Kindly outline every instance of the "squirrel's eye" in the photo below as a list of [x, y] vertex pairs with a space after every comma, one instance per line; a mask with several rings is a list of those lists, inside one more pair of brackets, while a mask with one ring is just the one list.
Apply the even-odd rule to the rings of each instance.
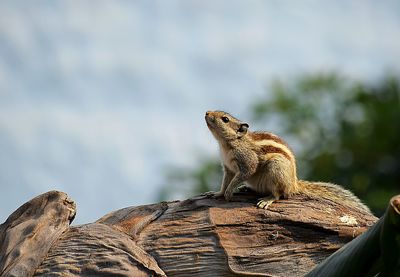
[[224, 123], [228, 123], [229, 122], [229, 118], [225, 116], [224, 116], [221, 118]]

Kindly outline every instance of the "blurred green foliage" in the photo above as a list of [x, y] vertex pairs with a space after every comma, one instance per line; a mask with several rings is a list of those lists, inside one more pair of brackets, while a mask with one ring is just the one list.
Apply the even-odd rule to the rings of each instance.
[[[332, 73], [306, 75], [290, 81], [274, 80], [266, 94], [250, 104], [250, 126], [255, 125], [260, 129], [276, 133], [287, 140], [293, 148], [297, 158], [299, 177], [303, 179], [337, 183], [351, 190], [358, 196], [378, 215], [382, 214], [391, 196], [400, 192], [400, 83], [398, 78], [387, 76], [372, 84], [360, 82]], [[211, 190], [218, 190], [222, 177], [222, 172], [217, 159], [203, 159], [195, 169], [172, 169], [167, 176], [167, 182], [176, 184], [181, 188], [184, 181], [188, 195]], [[166, 189], [161, 199], [169, 195]]]
[[202, 157], [204, 158], [198, 158], [198, 165], [194, 168], [189, 168], [171, 167], [167, 168], [165, 176], [166, 182], [168, 185], [164, 186], [159, 193], [158, 200], [160, 201], [177, 199], [183, 197], [187, 197], [203, 193], [209, 191], [218, 191], [222, 180], [222, 169], [221, 164], [218, 158]]

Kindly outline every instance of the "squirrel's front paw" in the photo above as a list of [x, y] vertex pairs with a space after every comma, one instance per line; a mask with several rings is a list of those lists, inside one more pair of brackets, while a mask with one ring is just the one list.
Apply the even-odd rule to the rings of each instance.
[[220, 191], [217, 192], [211, 191], [207, 192], [206, 192], [201, 195], [203, 195], [208, 197], [217, 198], [221, 197], [225, 194], [224, 193]]
[[217, 192], [216, 191], [213, 195], [213, 198], [219, 198], [224, 196], [224, 193], [220, 191]]
[[233, 195], [233, 191], [226, 190], [224, 194], [224, 197], [226, 201], [230, 201], [231, 200]]
[[211, 191], [207, 191], [209, 192], [205, 192], [201, 194], [202, 196], [211, 197], [217, 192]]

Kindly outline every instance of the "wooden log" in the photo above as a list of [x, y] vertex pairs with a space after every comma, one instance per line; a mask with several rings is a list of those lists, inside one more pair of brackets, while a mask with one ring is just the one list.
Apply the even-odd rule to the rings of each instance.
[[305, 276], [309, 277], [315, 277], [322, 276], [326, 277], [347, 276], [391, 276], [396, 277], [400, 276], [400, 195], [392, 197], [390, 201], [386, 212], [375, 225], [356, 239], [347, 244], [317, 266]]
[[50, 191], [35, 198], [26, 203], [9, 216], [5, 223], [0, 225], [0, 276], [32, 276], [36, 269], [43, 261], [50, 248], [63, 232], [67, 230], [70, 223], [74, 218], [76, 211], [75, 203], [64, 193], [55, 191]]
[[[272, 204], [268, 210], [259, 209], [255, 207], [257, 196], [251, 193], [241, 193], [235, 195], [232, 202], [200, 196], [182, 201], [164, 202], [157, 204], [126, 208], [107, 214], [94, 223], [70, 227], [53, 243], [44, 260], [35, 270], [35, 276], [98, 276], [102, 275], [117, 276], [233, 276], [237, 275], [260, 276], [302, 276], [346, 243], [365, 231], [377, 221], [376, 217], [367, 212], [346, 206], [342, 203], [299, 195]], [[30, 240], [29, 236], [25, 234], [25, 240]]]

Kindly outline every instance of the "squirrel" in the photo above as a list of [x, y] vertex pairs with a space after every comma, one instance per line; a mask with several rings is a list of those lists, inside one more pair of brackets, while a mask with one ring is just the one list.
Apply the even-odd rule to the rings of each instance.
[[339, 201], [355, 208], [370, 212], [369, 208], [365, 205], [351, 192], [338, 185], [329, 183], [304, 181], [297, 178], [296, 165], [296, 160], [294, 155], [287, 143], [277, 135], [267, 132], [250, 132], [248, 124], [239, 120], [228, 113], [221, 111], [207, 111], [205, 115], [205, 119], [209, 129], [217, 141], [219, 145], [224, 174], [220, 191], [210, 193], [214, 197], [224, 197], [226, 201], [230, 201], [234, 192], [242, 183], [246, 183], [245, 186], [258, 193], [266, 196], [257, 202], [257, 207], [267, 209], [273, 202], [282, 198], [286, 199], [295, 194], [302, 193], [310, 196], [327, 198], [327, 199]]

